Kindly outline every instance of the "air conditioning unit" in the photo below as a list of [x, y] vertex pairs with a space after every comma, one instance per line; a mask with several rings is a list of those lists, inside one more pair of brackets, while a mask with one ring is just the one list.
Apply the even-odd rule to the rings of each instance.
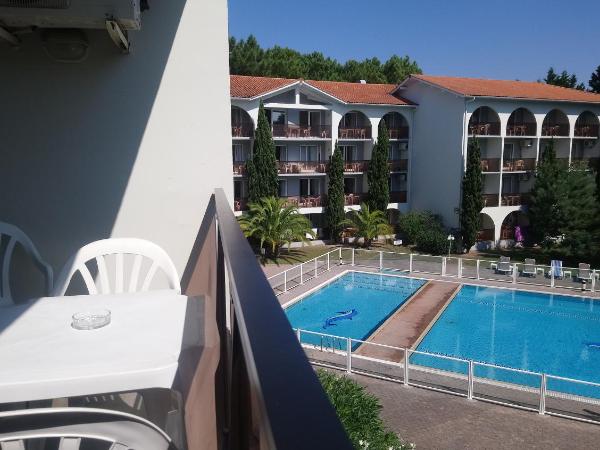
[[526, 139], [521, 142], [521, 147], [525, 147], [528, 148], [533, 146], [533, 141], [530, 139]]
[[141, 26], [140, 3], [144, 0], [0, 0], [0, 23], [7, 29], [32, 27], [45, 28], [107, 29], [107, 21], [116, 22], [122, 30], [139, 30]]
[[595, 145], [595, 141], [591, 140], [585, 140], [583, 143], [584, 148], [593, 148]]

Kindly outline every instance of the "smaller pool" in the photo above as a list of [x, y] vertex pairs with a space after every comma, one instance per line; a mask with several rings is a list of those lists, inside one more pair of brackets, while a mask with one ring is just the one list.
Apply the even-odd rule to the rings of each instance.
[[[285, 312], [293, 328], [311, 331], [360, 340], [364, 340], [369, 336], [394, 312], [424, 284], [425, 280], [384, 275], [351, 272], [344, 275], [322, 288], [287, 308]], [[302, 336], [302, 342], [316, 344], [320, 342], [321, 337], [307, 334]]]

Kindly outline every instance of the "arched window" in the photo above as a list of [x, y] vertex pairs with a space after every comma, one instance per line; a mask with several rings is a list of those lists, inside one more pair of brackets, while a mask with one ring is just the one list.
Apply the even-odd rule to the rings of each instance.
[[401, 114], [397, 112], [391, 112], [384, 115], [382, 119], [385, 123], [388, 130], [390, 139], [409, 139], [409, 127], [408, 122], [405, 117]]
[[544, 119], [542, 126], [542, 136], [562, 136], [569, 137], [569, 122], [567, 117], [565, 113], [558, 109], [553, 109], [548, 113]]
[[345, 114], [340, 121], [338, 128], [338, 139], [371, 139], [372, 134], [371, 131], [371, 125], [367, 116], [363, 113], [359, 111], [350, 111]]
[[513, 111], [508, 120], [506, 132], [508, 136], [536, 136], [537, 130], [537, 124], [534, 116], [527, 108], [519, 108]]
[[469, 135], [475, 136], [478, 135], [500, 135], [500, 120], [498, 115], [491, 107], [483, 106], [476, 109], [472, 114], [469, 121]]

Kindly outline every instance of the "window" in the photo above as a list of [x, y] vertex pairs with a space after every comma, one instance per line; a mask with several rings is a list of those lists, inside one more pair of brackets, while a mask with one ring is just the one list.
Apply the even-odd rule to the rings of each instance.
[[287, 154], [287, 147], [282, 145], [276, 145], [275, 147], [276, 159], [279, 161], [288, 161]]
[[504, 152], [503, 157], [505, 161], [517, 159], [520, 157], [518, 152], [514, 143], [505, 143], [504, 146]]
[[399, 192], [406, 191], [406, 174], [394, 174], [388, 179], [390, 180], [390, 184], [389, 184], [391, 193], [392, 192]]
[[320, 180], [316, 179], [302, 178], [300, 180], [300, 196], [320, 195]]
[[287, 197], [287, 180], [279, 180], [279, 196], [282, 197]]
[[312, 145], [310, 146], [300, 146], [300, 161], [321, 161], [321, 152], [319, 146]]
[[239, 163], [241, 162], [245, 162], [247, 159], [247, 153], [244, 149], [242, 145], [243, 144], [232, 144], [232, 152], [233, 162]]
[[340, 146], [342, 153], [344, 161], [348, 162], [355, 161], [357, 155], [356, 148], [357, 147], [348, 145], [343, 145], [345, 146]]
[[398, 160], [402, 159], [402, 148], [398, 142], [392, 142], [390, 145], [389, 155], [389, 159], [392, 160]]
[[504, 175], [502, 178], [502, 194], [515, 194], [520, 192], [520, 185], [518, 176], [512, 175]]
[[316, 126], [320, 125], [321, 121], [321, 111], [299, 111], [299, 124], [304, 127], [311, 126]]
[[344, 128], [359, 128], [359, 117], [358, 112], [349, 112], [344, 115], [342, 119], [342, 123], [341, 127]]
[[238, 199], [247, 197], [247, 190], [246, 185], [244, 180], [235, 180], [234, 183], [234, 198]]
[[348, 178], [344, 178], [344, 192], [345, 194], [356, 193], [356, 180], [355, 178], [347, 177]]
[[276, 125], [284, 125], [287, 123], [286, 116], [286, 112], [284, 111], [272, 110], [271, 113], [271, 124]]

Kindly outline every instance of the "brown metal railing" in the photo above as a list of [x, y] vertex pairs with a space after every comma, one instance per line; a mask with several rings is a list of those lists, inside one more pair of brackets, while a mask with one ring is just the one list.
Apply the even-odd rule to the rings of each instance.
[[406, 203], [407, 201], [407, 192], [405, 191], [391, 191], [390, 194], [390, 203]]
[[589, 169], [596, 169], [599, 167], [598, 165], [600, 161], [600, 157], [583, 157], [579, 158], [573, 157], [571, 161], [572, 164], [586, 164]]
[[476, 123], [469, 123], [469, 134], [472, 136], [478, 135], [483, 136], [487, 135], [498, 136], [500, 135], [500, 122], [480, 122]]
[[286, 204], [296, 206], [301, 208], [318, 207], [323, 206], [324, 200], [324, 195], [313, 195], [311, 196], [286, 196], [281, 198], [286, 199]]
[[595, 124], [585, 125], [577, 125], [576, 123], [574, 130], [574, 137], [584, 137], [597, 138], [599, 135], [599, 125]]
[[272, 124], [272, 132], [274, 137], [297, 138], [320, 138], [327, 139], [331, 138], [331, 125], [320, 124], [308, 126], [300, 125], [292, 125]]
[[357, 161], [344, 161], [344, 172], [364, 172], [367, 170], [368, 166], [368, 160], [359, 160]]
[[522, 123], [520, 124], [507, 124], [507, 136], [536, 136], [536, 123]]
[[509, 194], [502, 194], [501, 199], [501, 206], [514, 206], [527, 205], [529, 202], [529, 193], [511, 193]]
[[484, 207], [494, 207], [498, 206], [499, 196], [498, 194], [483, 194], [482, 196], [484, 204]]
[[254, 133], [253, 123], [240, 123], [238, 124], [232, 124], [232, 137], [236, 138], [249, 137], [253, 137]]
[[246, 171], [246, 163], [244, 162], [234, 162], [233, 165], [233, 174], [236, 175], [245, 175]]
[[408, 139], [409, 137], [409, 127], [406, 126], [402, 127], [388, 128], [389, 138], [392, 139]]
[[345, 194], [345, 203], [343, 203], [347, 206], [359, 205], [366, 200], [367, 196], [367, 194], [361, 193], [348, 193], [350, 194]]
[[526, 158], [522, 159], [503, 160], [503, 171], [509, 172], [514, 171], [531, 171], [535, 170], [536, 158]]
[[481, 159], [481, 168], [482, 172], [499, 172], [500, 170], [500, 158], [483, 158], [485, 159]]
[[340, 127], [338, 130], [338, 139], [371, 139], [372, 135], [371, 130], [371, 126], [367, 127]]
[[569, 137], [569, 124], [550, 124], [542, 126], [542, 136], [556, 136]]
[[289, 174], [312, 173], [325, 173], [327, 169], [327, 163], [320, 161], [278, 161], [278, 172], [281, 174]]
[[393, 172], [396, 171], [407, 171], [408, 169], [408, 160], [406, 159], [401, 159], [399, 160], [391, 160], [388, 162], [389, 168], [389, 170]]

